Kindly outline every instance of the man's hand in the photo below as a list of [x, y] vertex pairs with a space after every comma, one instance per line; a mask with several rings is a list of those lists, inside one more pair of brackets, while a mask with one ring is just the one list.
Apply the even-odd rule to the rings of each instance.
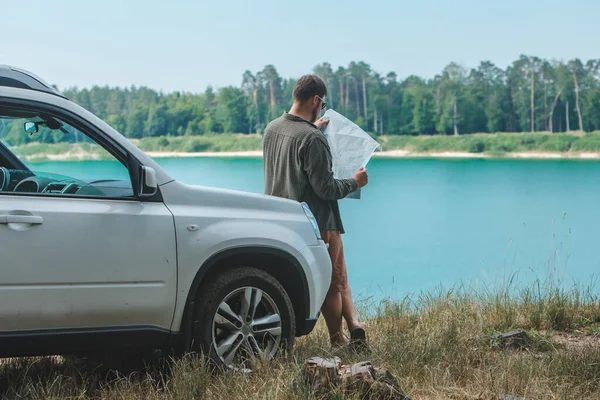
[[322, 130], [329, 122], [329, 121], [330, 120], [323, 117], [319, 119], [315, 122], [315, 124], [318, 129]]
[[357, 183], [359, 188], [361, 188], [367, 185], [368, 183], [368, 176], [367, 169], [363, 168], [361, 168], [354, 174], [354, 179]]

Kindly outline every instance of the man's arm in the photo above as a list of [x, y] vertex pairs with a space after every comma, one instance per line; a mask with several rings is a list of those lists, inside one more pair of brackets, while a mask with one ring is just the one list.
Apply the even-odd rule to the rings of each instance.
[[335, 179], [332, 170], [332, 157], [330, 149], [325, 139], [315, 138], [308, 143], [302, 156], [303, 160], [303, 167], [307, 175], [312, 188], [319, 197], [325, 200], [338, 200], [344, 198], [349, 194], [358, 189], [358, 182], [354, 179]]

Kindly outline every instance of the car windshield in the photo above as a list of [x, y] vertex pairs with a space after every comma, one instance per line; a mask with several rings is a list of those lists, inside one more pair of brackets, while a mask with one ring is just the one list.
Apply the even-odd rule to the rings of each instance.
[[133, 192], [128, 169], [111, 154], [78, 129], [63, 120], [50, 115], [10, 109], [0, 109], [0, 170], [0, 191], [54, 194], [54, 193], [109, 197], [132, 197]]

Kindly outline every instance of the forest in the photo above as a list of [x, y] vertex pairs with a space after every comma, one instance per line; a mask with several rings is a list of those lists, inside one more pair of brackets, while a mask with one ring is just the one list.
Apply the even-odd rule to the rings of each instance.
[[[335, 68], [328, 63], [318, 64], [312, 71], [327, 83], [329, 107], [343, 114], [373, 135], [459, 135], [475, 133], [518, 132], [560, 132], [600, 130], [600, 59], [584, 61], [577, 59], [566, 61], [547, 60], [532, 56], [522, 55], [504, 70], [488, 61], [483, 61], [473, 69], [452, 62], [433, 78], [427, 79], [414, 75], [400, 79], [395, 72], [381, 74], [362, 61]], [[202, 93], [189, 93], [184, 90], [164, 93], [145, 87], [127, 87], [57, 88], [70, 99], [97, 115], [126, 136], [135, 139], [164, 136], [188, 136], [225, 133], [261, 133], [268, 122], [282, 114], [291, 104], [295, 79], [281, 77], [274, 65], [267, 65], [260, 72], [244, 71], [239, 86], [227, 86], [216, 89], [210, 86]], [[45, 130], [33, 137], [23, 134], [21, 127], [11, 126], [4, 136], [15, 146], [34, 141], [52, 143], [77, 140], [73, 135], [62, 135]]]

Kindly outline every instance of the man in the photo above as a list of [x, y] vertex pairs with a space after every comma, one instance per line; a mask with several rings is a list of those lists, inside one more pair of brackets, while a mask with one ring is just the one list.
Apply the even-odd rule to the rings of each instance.
[[307, 203], [315, 216], [323, 239], [328, 245], [333, 268], [331, 285], [321, 310], [326, 322], [332, 346], [343, 346], [349, 343], [347, 337], [343, 332], [342, 315], [346, 322], [350, 334], [351, 344], [359, 349], [366, 346], [366, 336], [364, 328], [357, 321], [348, 282], [341, 236], [344, 232], [337, 200], [368, 184], [367, 170], [363, 168], [356, 172], [353, 179], [334, 179], [332, 168], [332, 155], [328, 143], [321, 130], [329, 122], [317, 119], [327, 103], [323, 100], [327, 94], [327, 88], [321, 79], [313, 75], [306, 75], [299, 79], [293, 90], [293, 104], [290, 110], [269, 124], [265, 130], [263, 140], [265, 187], [266, 194], [290, 199]]

